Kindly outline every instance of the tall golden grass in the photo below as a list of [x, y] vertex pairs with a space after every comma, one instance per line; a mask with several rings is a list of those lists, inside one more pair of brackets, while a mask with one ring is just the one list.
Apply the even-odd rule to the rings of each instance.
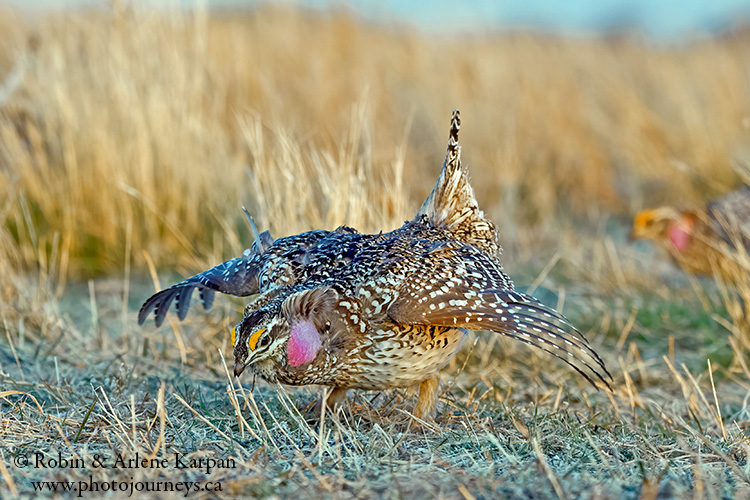
[[750, 50], [746, 34], [674, 47], [650, 46], [625, 37], [606, 39], [566, 39], [528, 34], [432, 35], [365, 24], [343, 12], [325, 15], [284, 8], [265, 8], [241, 14], [139, 11], [117, 2], [110, 11], [51, 15], [35, 21], [0, 15], [8, 34], [0, 56], [7, 97], [0, 104], [0, 198], [9, 201], [2, 220], [19, 260], [31, 266], [43, 260], [61, 279], [119, 272], [130, 264], [144, 270], [149, 258], [158, 266], [177, 265], [182, 271], [238, 251], [249, 243], [239, 205], [244, 204], [277, 235], [347, 223], [369, 231], [400, 224], [426, 195], [442, 161], [446, 118], [454, 107], [461, 108], [465, 123], [462, 141], [481, 204], [513, 240], [562, 220], [590, 220], [606, 213], [625, 214], [648, 203], [692, 201], [716, 194], [739, 182], [731, 164], [743, 160], [750, 132], [750, 94], [747, 89]]
[[[369, 25], [341, 12], [326, 15], [271, 6], [246, 13], [139, 11], [115, 1], [111, 10], [49, 15], [34, 21], [6, 12], [0, 14], [0, 314], [4, 423], [0, 441], [10, 449], [55, 454], [60, 440], [88, 461], [95, 452], [165, 456], [176, 449], [208, 457], [237, 456], [239, 468], [215, 473], [233, 495], [416, 497], [527, 496], [533, 491], [611, 497], [666, 494], [747, 497], [748, 370], [750, 277], [737, 288], [690, 287], [666, 258], [649, 260], [648, 248], [623, 244], [628, 215], [647, 205], [687, 203], [710, 198], [740, 183], [734, 164], [746, 162], [750, 130], [750, 32], [667, 48], [627, 38], [573, 39], [520, 33], [434, 36], [407, 29]], [[192, 314], [161, 329], [136, 327], [130, 276], [150, 269], [191, 274], [238, 253], [252, 242], [240, 206], [246, 205], [260, 226], [276, 236], [346, 224], [368, 232], [394, 227], [411, 217], [433, 185], [444, 155], [451, 109], [462, 109], [462, 150], [481, 206], [500, 225], [507, 267], [545, 301], [554, 302], [540, 285], [555, 289], [558, 304], [603, 355], [614, 378], [612, 392], [595, 392], [546, 358], [493, 336], [477, 336], [449, 366], [439, 423], [422, 434], [403, 430], [398, 393], [357, 393], [344, 413], [315, 427], [299, 411], [314, 398], [310, 390], [243, 386], [228, 375], [229, 331], [240, 311], [219, 300], [226, 314]], [[132, 471], [19, 469], [0, 460], [0, 475], [12, 494], [31, 490], [30, 479], [132, 479]], [[195, 471], [167, 470], [159, 478], [194, 480]], [[719, 324], [731, 332], [736, 362], [728, 368], [726, 336]], [[157, 477], [140, 470], [137, 479]]]

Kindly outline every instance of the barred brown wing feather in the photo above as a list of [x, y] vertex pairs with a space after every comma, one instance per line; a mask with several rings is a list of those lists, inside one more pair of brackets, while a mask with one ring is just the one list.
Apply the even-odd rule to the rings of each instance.
[[429, 295], [406, 294], [395, 301], [388, 310], [388, 314], [396, 323], [447, 326], [452, 326], [474, 330], [491, 330], [539, 348], [563, 360], [593, 384], [599, 380], [609, 387], [608, 379], [612, 379], [601, 359], [591, 347], [585, 337], [557, 312], [532, 297], [513, 290], [494, 289], [474, 290], [466, 286], [452, 286], [445, 292]]
[[138, 323], [142, 325], [151, 311], [155, 311], [155, 322], [158, 327], [162, 324], [172, 301], [176, 301], [179, 320], [184, 320], [189, 308], [190, 299], [194, 288], [198, 288], [200, 296], [204, 309], [209, 310], [213, 302], [215, 292], [238, 296], [246, 296], [258, 293], [257, 275], [258, 271], [258, 255], [247, 252], [241, 257], [232, 259], [187, 279], [155, 294], [145, 301], [138, 314]]

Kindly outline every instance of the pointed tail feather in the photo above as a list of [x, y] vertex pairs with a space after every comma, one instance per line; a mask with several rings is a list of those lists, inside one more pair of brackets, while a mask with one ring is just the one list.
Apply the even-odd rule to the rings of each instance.
[[473, 190], [468, 182], [465, 170], [460, 161], [460, 147], [458, 143], [458, 135], [460, 128], [460, 112], [454, 109], [452, 117], [449, 137], [448, 152], [440, 175], [431, 193], [423, 204], [418, 213], [427, 215], [430, 221], [437, 227], [449, 227], [455, 224], [462, 211], [459, 202], [467, 203], [476, 207]]
[[454, 109], [451, 122], [447, 155], [440, 175], [432, 191], [419, 210], [416, 217], [425, 216], [432, 225], [452, 232], [457, 239], [481, 248], [494, 256], [499, 254], [500, 249], [494, 224], [479, 210], [474, 191], [469, 182], [467, 169], [461, 164], [458, 136], [460, 128], [460, 112]]

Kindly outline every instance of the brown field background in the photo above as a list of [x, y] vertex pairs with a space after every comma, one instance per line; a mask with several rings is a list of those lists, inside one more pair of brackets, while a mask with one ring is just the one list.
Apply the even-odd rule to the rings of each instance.
[[442, 163], [447, 119], [454, 108], [461, 109], [465, 124], [461, 140], [482, 207], [501, 224], [508, 246], [563, 222], [594, 227], [599, 217], [632, 215], [636, 209], [662, 203], [684, 204], [717, 195], [740, 182], [732, 166], [747, 160], [750, 129], [749, 55], [747, 33], [673, 47], [650, 46], [625, 37], [572, 39], [528, 34], [433, 36], [364, 24], [344, 13], [329, 15], [273, 8], [237, 15], [139, 13], [122, 5], [108, 13], [25, 20], [6, 12], [1, 18], [0, 66], [6, 92], [1, 105], [0, 199], [4, 200], [4, 248], [32, 267], [41, 262], [62, 277], [86, 278], [121, 271], [126, 264], [144, 271], [146, 252], [157, 267], [196, 266], [235, 253], [248, 243], [240, 204], [246, 204], [262, 226], [279, 235], [345, 223], [370, 231], [400, 225], [427, 194]]
[[[246, 205], [260, 226], [275, 237], [344, 224], [369, 232], [394, 228], [413, 215], [433, 185], [443, 161], [451, 110], [462, 110], [461, 146], [481, 207], [499, 224], [506, 268], [520, 286], [538, 287], [544, 301], [556, 301], [597, 346], [615, 377], [613, 396], [571, 397], [576, 411], [598, 415], [598, 403], [635, 428], [648, 471], [676, 456], [691, 457], [684, 471], [699, 471], [703, 435], [719, 445], [714, 458], [747, 480], [747, 365], [750, 336], [745, 306], [750, 298], [750, 278], [737, 292], [683, 275], [648, 244], [629, 244], [625, 236], [633, 213], [661, 203], [683, 206], [702, 202], [740, 185], [750, 162], [750, 29], [676, 45], [662, 45], [625, 35], [571, 38], [525, 33], [426, 34], [410, 28], [370, 25], [342, 11], [325, 14], [271, 6], [244, 13], [140, 11], [115, 1], [112, 9], [28, 18], [0, 10], [0, 285], [0, 328], [13, 354], [0, 359], [0, 371], [19, 368], [13, 387], [26, 391], [27, 380], [52, 380], [60, 359], [63, 379], [82, 380], [108, 373], [105, 384], [124, 420], [131, 414], [151, 423], [145, 434], [154, 437], [156, 413], [173, 415], [185, 409], [173, 399], [135, 403], [116, 367], [125, 352], [137, 373], [164, 377], [179, 365], [199, 384], [225, 377], [217, 349], [231, 357], [227, 330], [237, 322], [241, 301], [216, 300], [221, 313], [201, 316], [197, 304], [184, 324], [170, 315], [169, 333], [135, 325], [135, 310], [152, 291], [238, 254], [253, 241], [239, 206]], [[478, 380], [498, 380], [506, 386], [461, 400], [463, 411], [482, 401], [517, 401], [559, 407], [558, 379], [576, 379], [565, 367], [547, 364], [547, 358], [487, 337], [447, 368]], [[15, 439], [47, 439], [54, 421], [40, 407], [36, 419], [14, 422]], [[651, 447], [648, 425], [656, 420], [670, 437], [690, 428], [689, 445], [680, 436], [663, 448]], [[74, 409], [65, 421], [81, 434], [89, 417], [71, 392], [59, 398]], [[604, 471], [626, 482], [636, 462], [624, 460]], [[718, 397], [705, 361], [714, 355]], [[511, 419], [521, 439], [530, 437], [524, 422]], [[691, 480], [698, 493], [704, 488], [700, 474]], [[653, 403], [665, 406], [638, 420]], [[111, 426], [116, 410], [100, 417]], [[27, 401], [11, 408], [37, 409]], [[609, 447], [597, 434], [595, 446]], [[316, 482], [313, 491], [330, 491]]]

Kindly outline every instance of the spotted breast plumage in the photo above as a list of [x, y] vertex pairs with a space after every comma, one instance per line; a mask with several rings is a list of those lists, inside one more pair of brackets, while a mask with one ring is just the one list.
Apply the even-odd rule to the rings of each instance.
[[435, 408], [440, 369], [459, 351], [468, 330], [491, 330], [537, 347], [562, 359], [592, 383], [599, 381], [606, 385], [609, 375], [601, 359], [584, 338], [562, 315], [530, 296], [515, 290], [512, 280], [503, 272], [496, 226], [479, 210], [465, 167], [461, 163], [458, 143], [459, 113], [455, 110], [451, 121], [448, 154], [435, 187], [414, 218], [392, 232], [366, 235], [344, 226], [330, 232], [318, 230], [273, 240], [265, 231], [244, 254], [160, 292], [146, 300], [138, 316], [141, 324], [153, 309], [159, 325], [174, 299], [181, 320], [186, 313], [193, 288], [199, 288], [204, 307], [210, 307], [214, 291], [241, 296], [261, 294], [246, 307], [245, 315], [233, 333], [236, 376], [247, 369], [269, 381], [295, 385], [320, 384], [333, 387], [328, 404], [339, 402], [350, 388], [370, 390], [419, 385], [420, 393], [414, 413], [418, 418], [428, 418]]

